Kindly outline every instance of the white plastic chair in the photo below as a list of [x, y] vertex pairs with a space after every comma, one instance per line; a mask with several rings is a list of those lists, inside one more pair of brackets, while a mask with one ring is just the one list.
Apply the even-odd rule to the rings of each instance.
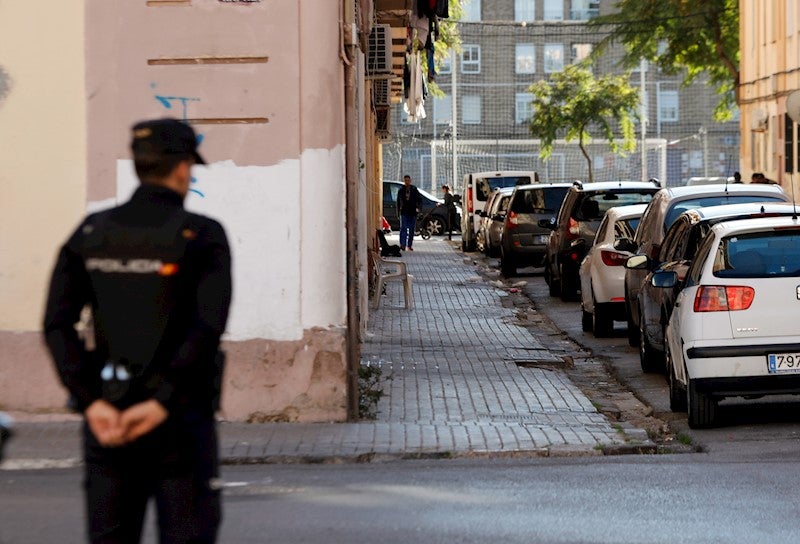
[[372, 307], [376, 309], [379, 308], [384, 286], [387, 282], [398, 281], [403, 283], [404, 290], [405, 308], [409, 309], [413, 308], [413, 293], [412, 286], [413, 276], [407, 273], [406, 263], [402, 261], [382, 258], [377, 251], [370, 250], [370, 254], [373, 263], [376, 276], [376, 283], [372, 303]]

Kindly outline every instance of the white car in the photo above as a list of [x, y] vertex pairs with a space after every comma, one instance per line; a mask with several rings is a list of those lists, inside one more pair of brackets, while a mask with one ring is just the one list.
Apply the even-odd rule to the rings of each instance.
[[646, 203], [608, 208], [598, 228], [592, 245], [582, 262], [579, 271], [581, 290], [582, 327], [585, 332], [593, 330], [596, 336], [601, 337], [610, 336], [613, 330], [613, 323], [616, 319], [623, 322], [626, 318], [624, 300], [624, 291], [625, 263], [632, 254], [630, 250], [638, 222], [647, 206]]
[[[716, 224], [703, 240], [687, 273], [686, 286], [679, 292], [666, 332], [665, 356], [670, 387], [670, 404], [673, 411], [688, 410], [688, 424], [693, 428], [713, 426], [716, 421], [719, 401], [726, 397], [757, 397], [774, 394], [800, 394], [800, 246], [800, 221], [796, 216], [743, 219]], [[671, 288], [677, 284], [677, 274], [673, 270], [654, 273], [653, 286]]]

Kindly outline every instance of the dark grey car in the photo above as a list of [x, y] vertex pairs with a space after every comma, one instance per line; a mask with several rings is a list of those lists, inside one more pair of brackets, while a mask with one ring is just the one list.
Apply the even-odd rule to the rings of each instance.
[[577, 299], [580, 284], [579, 273], [580, 265], [592, 243], [600, 223], [607, 210], [611, 207], [647, 203], [660, 188], [657, 184], [648, 182], [622, 181], [588, 183], [575, 182], [569, 190], [559, 211], [557, 218], [549, 224], [552, 231], [548, 244], [545, 265], [545, 279], [548, 284], [551, 297], [559, 295], [566, 301]]
[[541, 266], [546, 252], [550, 230], [539, 225], [540, 220], [548, 221], [555, 217], [567, 192], [572, 185], [568, 183], [560, 183], [546, 184], [538, 183], [516, 187], [510, 199], [501, 237], [501, 270], [504, 276], [509, 277], [516, 274], [517, 268], [529, 266]]

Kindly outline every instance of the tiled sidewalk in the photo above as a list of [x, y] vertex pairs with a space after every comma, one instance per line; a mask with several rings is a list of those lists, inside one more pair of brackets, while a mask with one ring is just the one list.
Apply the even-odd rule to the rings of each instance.
[[[402, 255], [414, 279], [414, 310], [404, 310], [401, 284], [389, 284], [380, 309], [371, 311], [367, 337], [362, 348], [362, 365], [377, 366], [382, 372], [385, 396], [379, 401], [376, 421], [338, 424], [259, 424], [221, 423], [221, 453], [226, 462], [293, 462], [353, 460], [427, 456], [596, 454], [600, 446], [622, 445], [630, 439], [609, 423], [558, 367], [562, 360], [550, 336], [515, 325], [514, 311], [500, 302], [506, 291], [488, 285], [476, 272], [469, 258], [458, 250], [456, 242], [436, 239], [415, 242], [415, 251]], [[78, 419], [58, 421], [26, 418], [19, 422], [2, 469], [71, 465], [79, 462]]]

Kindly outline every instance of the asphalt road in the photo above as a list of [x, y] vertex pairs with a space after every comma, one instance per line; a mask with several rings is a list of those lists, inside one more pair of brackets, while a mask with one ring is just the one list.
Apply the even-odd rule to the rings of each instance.
[[[797, 452], [787, 452], [778, 459], [757, 459], [725, 454], [700, 454], [511, 460], [469, 460], [401, 461], [381, 464], [228, 466], [223, 473], [227, 483], [224, 498], [225, 520], [219, 541], [223, 543], [480, 543], [682, 543], [771, 544], [800, 542], [800, 526], [796, 524], [797, 506], [793, 499], [800, 482]], [[0, 543], [9, 544], [56, 542], [65, 544], [83, 542], [79, 469], [0, 473]], [[155, 542], [151, 528], [145, 542]]]

